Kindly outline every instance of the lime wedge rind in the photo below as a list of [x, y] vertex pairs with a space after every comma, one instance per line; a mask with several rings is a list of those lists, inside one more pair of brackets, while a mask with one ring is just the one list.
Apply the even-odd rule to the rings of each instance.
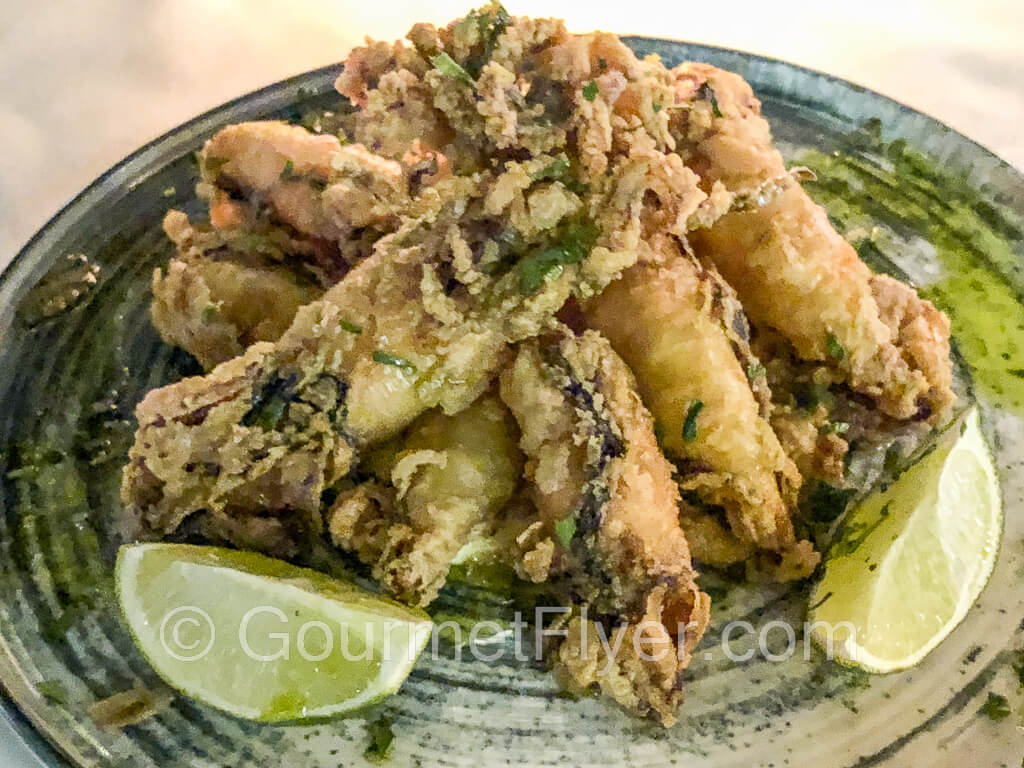
[[136, 644], [155, 672], [169, 685], [194, 700], [242, 718], [266, 722], [318, 721], [363, 711], [399, 689], [432, 636], [433, 623], [426, 614], [317, 573], [253, 553], [180, 544], [139, 544], [122, 547], [117, 557], [116, 584], [126, 622]]
[[990, 579], [1002, 533], [1002, 508], [1000, 488], [991, 452], [983, 434], [977, 409], [973, 407], [937, 439], [935, 446], [887, 488], [869, 493], [847, 517], [840, 536], [825, 562], [822, 577], [812, 592], [809, 615], [812, 638], [838, 662], [878, 673], [890, 673], [913, 667], [936, 648], [963, 620]]

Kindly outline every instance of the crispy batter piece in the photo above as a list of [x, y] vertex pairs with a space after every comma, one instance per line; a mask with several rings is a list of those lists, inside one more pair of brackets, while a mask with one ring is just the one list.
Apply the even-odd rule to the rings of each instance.
[[[685, 536], [678, 523], [679, 496], [669, 465], [656, 446], [651, 418], [641, 403], [633, 377], [607, 341], [593, 330], [577, 338], [564, 329], [550, 336], [522, 344], [512, 364], [501, 376], [501, 395], [514, 414], [522, 432], [520, 444], [527, 457], [526, 473], [538, 516], [537, 546], [553, 550], [550, 575], [569, 601], [588, 608], [589, 616], [577, 613], [568, 621], [566, 641], [558, 648], [557, 672], [570, 687], [583, 690], [596, 686], [631, 711], [652, 714], [666, 724], [672, 723], [682, 698], [680, 674], [707, 625], [710, 600], [697, 587]], [[627, 640], [612, 658], [600, 654], [594, 642], [606, 624], [617, 624]]]
[[[624, 101], [622, 116], [604, 116], [611, 137], [600, 173], [581, 163], [580, 147], [563, 127], [565, 113], [583, 104], [610, 103], [644, 88], [652, 63], [641, 65], [625, 47], [600, 36], [573, 38], [557, 22], [514, 21], [493, 40], [491, 61], [481, 69], [480, 82], [504, 68], [520, 90], [494, 92], [491, 107], [515, 113], [515, 135], [495, 132], [491, 112], [480, 111], [471, 86], [450, 66], [434, 67], [435, 55], [406, 50], [383, 65], [419, 77], [415, 92], [428, 98], [453, 139], [441, 149], [420, 143], [408, 149], [419, 158], [442, 149], [452, 160], [452, 173], [405, 195], [379, 174], [364, 182], [347, 171], [348, 166], [377, 167], [356, 147], [342, 146], [282, 124], [247, 124], [214, 137], [203, 152], [204, 179], [217, 190], [267, 202], [275, 217], [311, 239], [334, 237], [354, 226], [353, 190], [374, 194], [368, 209], [401, 219], [399, 229], [375, 242], [374, 252], [317, 301], [299, 310], [291, 327], [273, 347], [258, 346], [201, 379], [190, 379], [150, 394], [138, 408], [139, 429], [123, 482], [123, 498], [159, 531], [171, 530], [192, 512], [250, 505], [276, 509], [301, 499], [302, 509], [312, 509], [321, 491], [349, 471], [355, 451], [396, 434], [417, 416], [436, 405], [453, 414], [478, 398], [506, 358], [509, 344], [539, 334], [570, 295], [592, 296], [636, 260], [644, 221], [667, 209], [680, 222], [706, 198], [693, 174], [671, 157], [671, 135], [636, 118], [638, 106]], [[598, 53], [607, 51], [621, 67], [621, 80], [603, 96], [583, 92], [601, 72]], [[475, 55], [478, 44], [454, 29], [438, 36], [458, 57]], [[367, 105], [384, 96], [386, 73], [367, 85]]]
[[[898, 419], [925, 418], [941, 419], [952, 400], [950, 387], [951, 367], [941, 313], [910, 289], [901, 297], [905, 305], [895, 317], [886, 318], [878, 303], [893, 297], [893, 287], [870, 272], [847, 242], [836, 233], [823, 209], [816, 205], [795, 180], [785, 175], [781, 157], [771, 144], [770, 130], [748, 85], [736, 76], [706, 65], [688, 64], [676, 70], [688, 72], [698, 93], [713, 101], [711, 120], [690, 116], [688, 145], [705, 185], [718, 181], [744, 202], [709, 228], [695, 232], [692, 240], [702, 258], [712, 261], [737, 292], [752, 321], [782, 333], [805, 360], [823, 361], [840, 371], [850, 387], [875, 399], [883, 411]], [[898, 331], [902, 315], [922, 318], [914, 330]]]
[[[802, 478], [784, 452], [762, 411], [725, 325], [723, 305], [729, 301], [728, 287], [679, 252], [670, 241], [662, 240], [650, 261], [636, 265], [585, 307], [588, 324], [604, 333], [638, 378], [640, 392], [656, 421], [662, 449], [679, 464], [683, 488], [696, 491], [704, 503], [723, 507], [739, 543], [729, 550], [742, 551], [741, 541], [769, 550], [784, 551], [796, 544], [790, 515]], [[723, 553], [712, 547], [704, 552], [694, 549], [696, 558], [714, 564], [722, 564]], [[693, 544], [707, 540], [699, 535]]]
[[507, 410], [494, 395], [487, 395], [453, 417], [434, 410], [414, 422], [383, 469], [390, 477], [392, 488], [369, 482], [339, 496], [328, 513], [328, 526], [333, 543], [341, 549], [354, 550], [363, 561], [373, 566], [373, 575], [395, 596], [413, 604], [428, 605], [436, 596], [458, 551], [485, 528], [509, 499], [518, 484], [523, 463], [516, 443], [516, 428]]

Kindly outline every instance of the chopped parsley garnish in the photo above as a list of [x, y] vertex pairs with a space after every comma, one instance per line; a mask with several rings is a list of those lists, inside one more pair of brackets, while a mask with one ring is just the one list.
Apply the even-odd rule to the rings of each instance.
[[530, 174], [530, 178], [534, 181], [547, 180], [562, 180], [571, 170], [571, 164], [568, 158], [565, 154], [560, 154], [549, 164], [541, 169]]
[[995, 721], [1003, 720], [1011, 714], [1011, 710], [1007, 699], [1001, 695], [989, 692], [986, 702], [980, 707], [979, 712], [984, 715]]
[[590, 80], [582, 89], [582, 94], [585, 99], [590, 102], [593, 102], [598, 94], [599, 88], [595, 80]]
[[293, 374], [286, 378], [275, 377], [265, 384], [254, 394], [250, 410], [241, 418], [240, 425], [247, 427], [258, 427], [265, 431], [271, 431], [277, 428], [284, 415], [285, 411], [295, 392], [296, 376]]
[[759, 362], [752, 362], [746, 368], [746, 374], [749, 381], [754, 381], [766, 375], [766, 369], [764, 365]]
[[1024, 689], [1024, 650], [1018, 653], [1019, 661], [1012, 665], [1018, 679], [1020, 686]]
[[655, 419], [653, 426], [653, 432], [656, 442], [659, 447], [663, 446], [664, 440], [664, 425]]
[[816, 382], [799, 383], [794, 387], [793, 394], [796, 404], [799, 408], [807, 410], [812, 410], [823, 404], [830, 408], [833, 402], [833, 397], [827, 386]]
[[697, 438], [698, 432], [698, 417], [705, 404], [700, 400], [694, 400], [690, 405], [686, 414], [682, 430], [682, 437], [685, 442], [692, 442]]
[[384, 351], [377, 350], [373, 354], [372, 358], [375, 362], [386, 365], [402, 368], [410, 372], [415, 372], [416, 368], [413, 364], [405, 359]]
[[808, 607], [808, 612], [813, 611], [822, 606], [825, 602], [833, 596], [834, 592], [827, 592], [822, 598], [813, 604]]
[[713, 116], [716, 118], [724, 117], [721, 111], [713, 88], [709, 82], [704, 82], [697, 91], [697, 96], [702, 100], [710, 102]]
[[498, 40], [507, 27], [511, 19], [505, 8], [499, 3], [493, 3], [483, 9], [470, 11], [460, 24], [467, 25], [475, 25], [482, 43], [480, 53], [467, 58], [465, 68], [472, 77], [478, 77], [484, 65], [491, 59]]
[[823, 435], [830, 434], [842, 435], [848, 432], [851, 426], [849, 423], [840, 421], [833, 421], [822, 425], [819, 429], [819, 434]]
[[569, 549], [577, 528], [577, 522], [574, 516], [570, 516], [558, 520], [555, 524], [555, 534], [563, 548]]
[[339, 324], [342, 329], [348, 332], [356, 335], [361, 334], [363, 330], [362, 326], [345, 319], [341, 319]]
[[200, 319], [203, 324], [212, 324], [218, 317], [218, 307], [213, 304], [207, 304], [201, 311]]
[[204, 158], [203, 163], [204, 168], [207, 174], [213, 177], [218, 176], [220, 172], [229, 161], [228, 158], [213, 156], [208, 156]]
[[842, 538], [833, 545], [827, 556], [831, 557], [841, 557], [853, 555], [870, 535], [887, 519], [890, 513], [890, 501], [878, 512], [878, 519], [869, 524], [863, 523], [851, 523], [841, 532]]
[[530, 295], [537, 291], [547, 279], [556, 279], [561, 275], [564, 265], [576, 263], [580, 260], [574, 257], [564, 249], [558, 248], [549, 248], [537, 254], [524, 258], [521, 263], [520, 270], [519, 290], [522, 295]]
[[63, 684], [58, 681], [44, 680], [36, 684], [36, 691], [48, 701], [53, 704], [64, 705], [68, 704], [68, 694], [66, 689]]
[[377, 763], [387, 760], [393, 746], [394, 736], [391, 720], [385, 716], [381, 716], [367, 725], [367, 730], [369, 737], [369, 742], [362, 755], [368, 760]]
[[475, 88], [475, 82], [468, 72], [445, 52], [442, 52], [430, 58], [431, 64], [439, 71], [443, 74], [471, 88]]
[[663, 108], [663, 104], [660, 102], [652, 102], [652, 108], [654, 113], [659, 113]]
[[520, 261], [519, 288], [522, 295], [530, 295], [537, 291], [546, 280], [557, 278], [562, 272], [564, 266], [579, 263], [589, 254], [597, 237], [597, 231], [593, 224], [586, 220], [577, 219], [570, 222], [562, 232], [559, 245], [526, 257]]
[[287, 159], [281, 172], [279, 178], [282, 180], [289, 180], [293, 178], [295, 174], [294, 171], [294, 165], [291, 159]]
[[851, 488], [843, 488], [834, 486], [821, 480], [814, 480], [807, 490], [803, 506], [809, 519], [817, 523], [831, 524], [843, 514], [856, 491]]
[[830, 357], [839, 363], [844, 360], [846, 356], [846, 352], [844, 348], [833, 333], [829, 333], [826, 342], [827, 350]]
[[162, 192], [162, 196], [165, 198], [173, 198], [176, 194], [176, 189], [173, 185], [165, 188]]

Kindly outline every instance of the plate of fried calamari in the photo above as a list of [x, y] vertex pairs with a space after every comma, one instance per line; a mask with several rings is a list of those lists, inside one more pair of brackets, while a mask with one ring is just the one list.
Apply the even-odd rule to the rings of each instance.
[[[209, 112], [140, 150], [85, 190], [29, 243], [0, 280], [2, 439], [0, 665], [7, 714], [49, 764], [85, 766], [589, 765], [800, 766], [1019, 765], [1024, 687], [1024, 526], [1019, 465], [1024, 459], [1024, 177], [980, 147], [933, 120], [847, 82], [777, 61], [701, 45], [568, 31], [560, 20], [516, 17], [491, 4], [443, 27], [416, 23], [402, 42], [368, 42], [337, 65], [277, 84]], [[117, 553], [141, 545], [254, 552], [344, 583], [435, 625], [431, 640], [382, 698], [341, 718], [237, 717], [177, 684], [146, 648], [114, 584]], [[871, 610], [848, 610], [855, 631], [872, 632], [873, 665], [810, 625], [825, 603], [861, 599]], [[988, 481], [1003, 506], [985, 517], [964, 488]], [[280, 653], [258, 655], [261, 673], [285, 679]], [[232, 587], [203, 584], [200, 598], [224, 602]], [[216, 684], [258, 687], [241, 672]]]

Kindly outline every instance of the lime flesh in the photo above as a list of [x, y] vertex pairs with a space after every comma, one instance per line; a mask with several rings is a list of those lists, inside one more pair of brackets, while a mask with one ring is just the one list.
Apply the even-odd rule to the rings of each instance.
[[994, 566], [1002, 531], [1002, 513], [999, 484], [992, 457], [980, 427], [977, 409], [971, 409], [959, 422], [940, 436], [934, 448], [887, 487], [872, 493], [852, 511], [825, 561], [823, 575], [812, 593], [809, 614], [812, 637], [839, 661], [879, 673], [899, 671], [917, 664], [957, 627], [983, 590]]
[[363, 708], [399, 690], [431, 635], [433, 624], [426, 614], [315, 572], [254, 553], [202, 546], [149, 543], [123, 546], [118, 554], [115, 578], [122, 611], [137, 644], [156, 672], [171, 686], [198, 701], [243, 718], [270, 722], [326, 718]]

